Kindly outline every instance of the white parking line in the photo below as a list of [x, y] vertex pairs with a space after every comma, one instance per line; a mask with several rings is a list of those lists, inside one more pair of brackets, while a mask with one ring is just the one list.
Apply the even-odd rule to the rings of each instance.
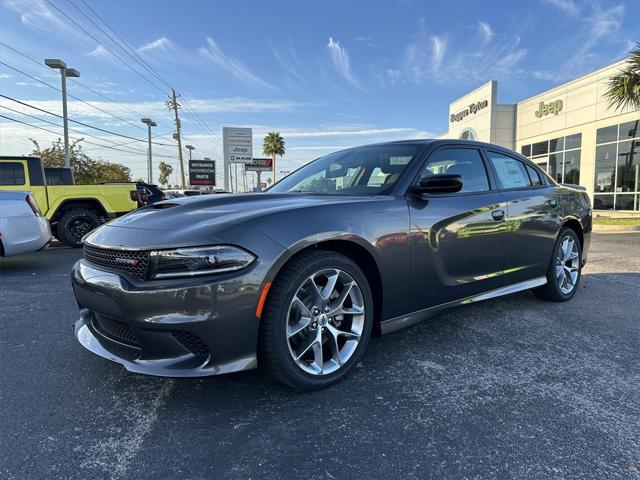
[[164, 379], [165, 382], [150, 402], [133, 399], [118, 395], [113, 410], [115, 414], [121, 413], [128, 422], [127, 431], [110, 432], [97, 443], [84, 450], [89, 456], [81, 463], [81, 467], [92, 470], [97, 469], [103, 470], [108, 478], [115, 480], [122, 478], [126, 473], [132, 461], [140, 450], [146, 437], [153, 428], [158, 418], [158, 412], [166, 403], [173, 389], [175, 381], [171, 379]]

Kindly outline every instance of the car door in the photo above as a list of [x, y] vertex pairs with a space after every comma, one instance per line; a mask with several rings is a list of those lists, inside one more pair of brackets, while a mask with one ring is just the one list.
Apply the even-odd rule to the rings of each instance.
[[501, 276], [507, 243], [506, 214], [506, 201], [503, 195], [493, 188], [491, 177], [479, 149], [471, 146], [447, 146], [434, 151], [426, 161], [420, 177], [446, 173], [462, 175], [463, 189], [457, 193], [420, 194], [408, 193], [408, 202], [410, 217], [410, 247], [412, 267], [411, 276], [411, 305], [416, 311], [474, 295], [501, 286]]
[[559, 226], [561, 222], [560, 202], [555, 188], [534, 165], [502, 152], [486, 149], [486, 155], [499, 187], [507, 202], [507, 222], [509, 233], [504, 267], [505, 275], [511, 284], [545, 275]]

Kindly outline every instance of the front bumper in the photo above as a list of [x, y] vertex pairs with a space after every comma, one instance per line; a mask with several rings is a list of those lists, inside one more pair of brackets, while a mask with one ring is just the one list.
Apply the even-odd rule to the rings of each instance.
[[82, 259], [75, 264], [72, 274], [72, 284], [80, 309], [80, 318], [74, 325], [75, 336], [85, 348], [102, 357], [121, 364], [129, 371], [159, 376], [186, 377], [214, 375], [255, 368], [257, 364], [256, 355], [259, 321], [255, 313], [264, 272], [259, 264], [239, 275], [195, 280], [141, 282], [125, 274], [107, 271], [95, 267]]

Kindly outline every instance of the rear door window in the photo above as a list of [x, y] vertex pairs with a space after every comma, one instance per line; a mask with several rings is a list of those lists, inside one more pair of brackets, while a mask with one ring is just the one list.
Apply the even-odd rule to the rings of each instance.
[[488, 153], [489, 159], [495, 169], [498, 180], [502, 189], [509, 189], [526, 188], [531, 186], [531, 182], [524, 163], [511, 157], [490, 151]]
[[22, 163], [14, 162], [0, 162], [0, 185], [9, 186], [24, 185], [25, 181], [24, 168]]

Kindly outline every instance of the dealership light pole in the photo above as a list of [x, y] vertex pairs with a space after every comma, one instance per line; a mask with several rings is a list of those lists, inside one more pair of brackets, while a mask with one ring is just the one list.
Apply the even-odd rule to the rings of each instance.
[[195, 148], [193, 145], [185, 145], [185, 149], [186, 147], [189, 151], [189, 161], [193, 160], [192, 159], [192, 151], [196, 149]]
[[152, 156], [152, 150], [151, 131], [151, 127], [157, 126], [156, 122], [149, 118], [141, 118], [141, 122], [146, 124], [148, 129], [148, 181], [151, 185], [153, 182], [153, 177]]
[[63, 121], [64, 143], [64, 167], [70, 168], [69, 149], [68, 126], [67, 103], [66, 80], [67, 77], [75, 78], [80, 77], [80, 73], [76, 70], [72, 68], [67, 68], [66, 63], [59, 59], [45, 59], [44, 62], [50, 68], [59, 70], [61, 75], [61, 87], [63, 107]]

